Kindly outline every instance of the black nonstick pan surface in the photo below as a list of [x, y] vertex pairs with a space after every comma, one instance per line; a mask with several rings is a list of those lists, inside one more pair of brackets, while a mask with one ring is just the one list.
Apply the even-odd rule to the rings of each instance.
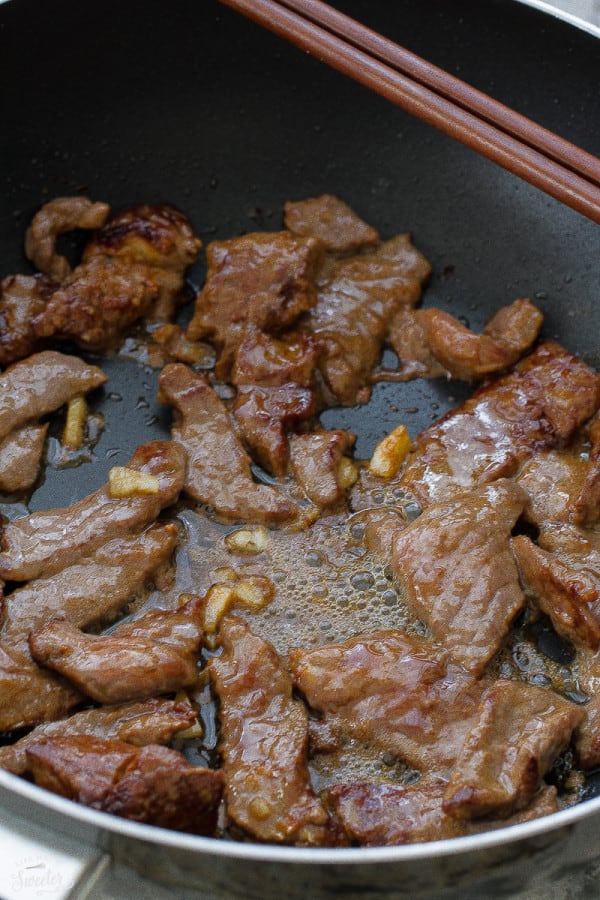
[[[114, 211], [141, 202], [171, 202], [187, 213], [204, 243], [250, 231], [280, 229], [284, 201], [333, 192], [387, 237], [407, 230], [434, 267], [423, 305], [443, 307], [477, 330], [494, 311], [518, 297], [530, 296], [545, 313], [544, 336], [555, 338], [592, 365], [600, 366], [600, 227], [212, 0], [111, 0], [90, 4], [66, 0], [10, 0], [0, 7], [0, 275], [32, 271], [22, 251], [24, 231], [36, 210], [51, 197], [80, 193], [110, 203]], [[332, 4], [591, 152], [600, 155], [600, 45], [596, 37], [512, 0], [349, 0]], [[139, 443], [169, 434], [169, 414], [156, 401], [156, 370], [120, 354], [100, 362], [111, 380], [95, 403], [107, 422], [89, 462], [68, 470], [49, 466], [27, 504], [2, 505], [6, 515], [68, 504], [103, 484], [110, 466], [124, 464]], [[329, 410], [321, 419], [327, 427], [345, 427], [357, 434], [356, 456], [368, 457], [377, 441], [402, 420], [414, 435], [471, 392], [454, 382], [417, 380], [406, 384], [377, 383], [368, 406]], [[197, 289], [205, 277], [202, 259], [189, 271], [190, 288]], [[80, 244], [77, 234], [63, 244], [76, 257]]]

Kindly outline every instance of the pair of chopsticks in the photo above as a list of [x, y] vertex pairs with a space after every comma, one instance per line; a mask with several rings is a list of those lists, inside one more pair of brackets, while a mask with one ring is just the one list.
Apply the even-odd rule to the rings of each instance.
[[220, 0], [225, 4], [379, 94], [600, 225], [600, 159], [546, 129], [319, 0]]

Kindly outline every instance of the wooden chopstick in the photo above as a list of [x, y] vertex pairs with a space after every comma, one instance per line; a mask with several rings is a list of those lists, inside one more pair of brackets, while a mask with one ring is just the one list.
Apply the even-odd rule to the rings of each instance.
[[389, 40], [319, 0], [220, 0], [226, 5], [236, 10], [367, 87], [594, 221], [600, 225], [600, 160]]

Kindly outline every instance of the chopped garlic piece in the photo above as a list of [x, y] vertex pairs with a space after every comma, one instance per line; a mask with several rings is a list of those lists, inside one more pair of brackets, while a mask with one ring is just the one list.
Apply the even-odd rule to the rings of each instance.
[[158, 494], [160, 488], [160, 484], [159, 480], [156, 476], [126, 467], [117, 466], [110, 469], [108, 477], [110, 496], [115, 499], [120, 498], [126, 498], [141, 494]]
[[399, 425], [377, 445], [368, 466], [371, 474], [388, 479], [394, 477], [399, 471], [411, 448], [411, 442], [409, 434], [404, 425]]
[[214, 584], [209, 589], [206, 595], [206, 603], [204, 611], [204, 631], [209, 634], [213, 634], [217, 630], [220, 620], [226, 613], [235, 598], [235, 595], [231, 584]]
[[259, 554], [265, 551], [268, 545], [269, 539], [269, 535], [267, 529], [263, 526], [259, 526], [255, 528], [241, 528], [229, 534], [225, 537], [225, 543], [227, 548], [230, 552], [244, 554]]
[[[204, 623], [204, 630], [207, 635], [215, 633], [222, 618], [233, 603], [240, 603], [251, 609], [260, 609], [267, 605], [273, 598], [275, 594], [274, 584], [266, 577], [252, 575], [241, 578], [234, 572], [234, 579], [229, 578], [224, 582], [218, 582], [210, 586], [205, 598]], [[222, 573], [232, 571], [224, 567], [218, 571]]]
[[204, 730], [202, 724], [197, 720], [192, 725], [185, 729], [176, 733], [175, 736], [178, 739], [192, 740], [202, 738], [204, 735]]
[[71, 449], [76, 450], [82, 447], [84, 439], [85, 426], [88, 414], [87, 402], [83, 396], [78, 396], [69, 401], [67, 409], [65, 425], [63, 433], [63, 445]]
[[352, 486], [356, 481], [358, 477], [358, 472], [354, 463], [346, 457], [342, 457], [338, 464], [336, 474], [336, 480], [339, 486], [344, 490]]

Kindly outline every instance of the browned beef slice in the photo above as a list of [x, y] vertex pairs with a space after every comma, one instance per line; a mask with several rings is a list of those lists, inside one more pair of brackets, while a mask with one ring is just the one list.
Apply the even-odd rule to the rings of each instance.
[[220, 634], [224, 652], [210, 661], [209, 670], [219, 702], [221, 728], [220, 749], [225, 780], [225, 798], [229, 817], [238, 827], [259, 840], [317, 846], [332, 843], [333, 837], [327, 812], [311, 787], [307, 763], [308, 719], [306, 710], [301, 702], [293, 697], [291, 680], [272, 646], [254, 634], [242, 620], [229, 616], [222, 621]]
[[277, 387], [293, 383], [299, 386], [308, 387], [312, 386], [318, 348], [311, 336], [303, 332], [290, 332], [279, 338], [255, 329], [248, 329], [237, 349], [231, 375], [231, 383], [237, 386], [250, 386]]
[[[551, 553], [567, 566], [582, 576], [582, 581], [600, 592], [600, 532], [590, 529], [586, 529], [567, 523], [545, 523], [539, 532], [538, 544], [545, 550]], [[592, 609], [596, 618], [600, 617], [600, 602], [592, 601]]]
[[284, 206], [284, 219], [286, 228], [298, 235], [315, 237], [321, 239], [329, 251], [340, 252], [356, 251], [361, 248], [375, 246], [379, 243], [379, 236], [377, 231], [365, 222], [345, 203], [334, 195], [326, 194], [319, 197], [293, 202], [288, 200]]
[[312, 502], [324, 509], [335, 506], [344, 499], [346, 491], [343, 474], [340, 478], [340, 465], [345, 455], [351, 448], [355, 440], [355, 436], [344, 430], [303, 433], [292, 436], [290, 440], [291, 462], [294, 477]]
[[57, 409], [78, 395], [84, 394], [104, 384], [108, 379], [98, 367], [86, 363], [77, 357], [53, 351], [43, 351], [13, 365], [0, 376], [0, 437], [4, 437], [22, 425], [37, 419]]
[[202, 615], [205, 601], [195, 597], [176, 610], [150, 610], [138, 618], [119, 625], [108, 635], [88, 635], [64, 619], [54, 619], [29, 635], [29, 644], [32, 656], [38, 663], [63, 675], [83, 693], [100, 703], [113, 704], [165, 694], [194, 686], [198, 675], [197, 663], [202, 637]]
[[314, 276], [323, 251], [321, 242], [313, 238], [298, 237], [287, 231], [272, 233], [253, 233], [229, 240], [210, 243], [207, 248], [208, 271], [205, 286], [197, 297], [195, 312], [188, 329], [188, 337], [192, 340], [207, 338], [214, 343], [220, 353], [216, 369], [218, 378], [228, 378], [236, 350], [248, 328], [277, 333], [294, 325], [299, 316], [315, 305], [317, 297]]
[[27, 768], [26, 751], [28, 747], [46, 737], [57, 736], [87, 735], [107, 739], [119, 739], [138, 746], [154, 743], [166, 744], [179, 732], [191, 726], [197, 718], [191, 703], [160, 698], [127, 703], [121, 705], [87, 709], [77, 712], [70, 716], [41, 724], [13, 744], [0, 747], [0, 767], [17, 774], [23, 774]]
[[564, 446], [576, 431], [596, 410], [600, 401], [600, 376], [579, 359], [552, 341], [542, 344], [511, 371], [481, 387], [461, 406], [447, 414], [418, 437], [402, 478], [402, 485], [413, 491], [423, 506], [442, 499], [480, 483], [504, 476], [512, 476], [526, 459], [546, 448]]
[[29, 771], [38, 785], [84, 805], [136, 821], [195, 834], [212, 835], [215, 830], [223, 786], [222, 776], [219, 771], [192, 766], [180, 752], [153, 744], [140, 748], [124, 742], [80, 735], [67, 737], [47, 737], [29, 745], [26, 752]]
[[56, 243], [59, 235], [77, 229], [98, 229], [104, 224], [110, 212], [108, 204], [100, 202], [93, 202], [83, 196], [57, 197], [45, 204], [34, 216], [25, 236], [25, 252], [27, 256], [39, 270], [57, 281], [65, 279], [71, 273], [71, 268], [66, 258], [56, 252]]
[[492, 484], [485, 485], [446, 502], [432, 505], [413, 522], [394, 536], [393, 543], [393, 566], [395, 574], [405, 589], [408, 602], [419, 618], [428, 625], [434, 638], [446, 647], [456, 661], [475, 674], [480, 674], [500, 646], [513, 620], [525, 603], [509, 541], [511, 531], [520, 515], [526, 498], [523, 491], [513, 482], [502, 479]]
[[[583, 708], [585, 717], [575, 732], [574, 744], [579, 765], [585, 770], [596, 769], [600, 764], [600, 696], [595, 694]], [[598, 672], [599, 665], [596, 652], [594, 661], [590, 666], [586, 666], [586, 671], [584, 677], [584, 683]], [[597, 675], [594, 680], [597, 685]]]
[[76, 627], [81, 628], [109, 623], [128, 601], [143, 591], [149, 581], [165, 569], [173, 553], [178, 536], [177, 526], [170, 524], [151, 526], [138, 536], [117, 538], [102, 546], [91, 555], [47, 578], [36, 579], [16, 589], [4, 598], [0, 639], [6, 644], [27, 649], [28, 632], [40, 628], [56, 616], [63, 616]]
[[82, 700], [82, 695], [60, 677], [39, 668], [30, 655], [12, 647], [0, 645], [0, 731], [9, 731], [31, 726], [62, 717]]
[[590, 446], [589, 453], [589, 461], [585, 479], [578, 494], [573, 503], [573, 521], [586, 526], [590, 526], [596, 523], [600, 516], [600, 415], [596, 414], [590, 424], [589, 431]]
[[1, 533], [0, 577], [20, 581], [51, 575], [91, 554], [100, 546], [110, 540], [141, 531], [144, 526], [154, 520], [162, 509], [175, 502], [183, 485], [185, 470], [185, 456], [181, 447], [174, 442], [154, 441], [138, 447], [128, 464], [130, 468], [155, 476], [160, 484], [157, 494], [138, 494], [122, 499], [111, 498], [108, 485], [66, 508], [35, 513], [5, 525]]
[[9, 433], [5, 438], [0, 441], [0, 491], [7, 493], [14, 493], [26, 491], [33, 485], [38, 476], [41, 464], [48, 424], [39, 425], [25, 425]]
[[569, 522], [575, 520], [574, 505], [585, 481], [590, 463], [583, 457], [580, 444], [576, 444], [563, 449], [542, 451], [536, 454], [524, 462], [518, 474], [518, 482], [526, 491], [529, 499], [523, 514], [527, 520], [539, 526], [553, 522]]
[[[421, 310], [425, 326], [427, 341], [433, 355], [452, 377], [469, 381], [481, 379], [488, 374], [506, 369], [520, 358], [536, 339], [542, 324], [543, 315], [529, 300], [518, 300], [499, 312], [482, 334], [476, 334], [447, 313], [437, 309]], [[504, 335], [501, 324], [506, 327], [507, 339]]]
[[235, 430], [231, 416], [217, 395], [204, 378], [182, 364], [171, 364], [164, 368], [160, 377], [159, 401], [176, 407], [179, 421], [172, 429], [173, 440], [185, 448], [188, 458], [188, 467], [184, 490], [196, 501], [207, 504], [220, 516], [229, 521], [261, 522], [275, 524], [293, 520], [297, 516], [298, 508], [275, 487], [256, 483], [252, 477], [249, 459]]
[[469, 381], [480, 380], [487, 375], [507, 368], [518, 360], [537, 338], [543, 319], [541, 312], [528, 300], [521, 299], [500, 310], [486, 326], [481, 334], [475, 333], [450, 314], [436, 308], [418, 310], [402, 309], [394, 316], [390, 328], [389, 340], [398, 355], [406, 377], [437, 377], [444, 375]]
[[5, 366], [29, 355], [40, 348], [41, 341], [34, 330], [34, 323], [45, 307], [49, 297], [56, 286], [51, 280], [41, 275], [28, 276], [22, 275], [12, 275], [6, 277], [0, 284], [0, 366]]
[[528, 598], [544, 613], [550, 618], [557, 633], [574, 644], [596, 650], [600, 642], [600, 625], [589, 605], [599, 599], [598, 584], [584, 573], [573, 569], [548, 552], [537, 546], [526, 535], [519, 535], [512, 539], [512, 546], [523, 588]]
[[412, 244], [408, 234], [403, 234], [384, 242], [371, 252], [329, 262], [321, 274], [317, 307], [307, 315], [306, 328], [316, 339], [320, 349], [319, 367], [327, 387], [335, 401], [344, 405], [350, 405], [367, 399], [369, 394], [367, 381], [373, 367], [379, 362], [382, 347], [392, 315], [400, 307], [417, 303], [421, 296], [423, 284], [429, 276], [430, 266]]
[[543, 787], [526, 809], [502, 820], [485, 819], [472, 822], [457, 819], [445, 813], [442, 807], [443, 796], [447, 785], [446, 781], [425, 779], [409, 786], [363, 782], [337, 785], [326, 792], [326, 799], [352, 841], [364, 846], [391, 846], [452, 838], [516, 824], [553, 813], [558, 809], [555, 786]]
[[114, 348], [122, 339], [125, 332], [134, 322], [147, 315], [157, 301], [159, 294], [158, 286], [146, 267], [109, 257], [93, 257], [89, 262], [79, 265], [51, 296], [44, 310], [34, 321], [35, 334], [44, 339], [52, 338], [72, 340], [86, 350], [99, 351]]
[[184, 282], [184, 270], [194, 262], [202, 243], [194, 233], [191, 222], [184, 213], [170, 205], [151, 205], [145, 204], [128, 209], [110, 219], [104, 226], [96, 232], [84, 250], [83, 259], [88, 262], [97, 257], [117, 257], [133, 269], [138, 264], [144, 266], [147, 274], [156, 286], [157, 295], [152, 317], [167, 320], [172, 314]]
[[317, 411], [316, 393], [311, 389], [290, 383], [280, 386], [239, 386], [233, 409], [234, 415], [242, 435], [243, 440], [254, 460], [266, 470], [276, 477], [282, 477], [287, 473], [290, 453], [288, 438], [288, 432], [302, 422], [314, 416]]
[[442, 649], [421, 638], [393, 630], [358, 636], [342, 644], [332, 644], [309, 650], [291, 650], [289, 663], [296, 685], [312, 708], [343, 732], [359, 740], [371, 743], [398, 756], [417, 768], [446, 775], [456, 760], [466, 734], [475, 720], [484, 684], [450, 662]]
[[505, 816], [528, 805], [539, 789], [543, 776], [562, 752], [568, 747], [573, 732], [584, 716], [583, 709], [549, 690], [520, 682], [499, 679], [487, 692], [482, 699], [478, 721], [467, 735], [446, 791], [443, 806], [445, 812], [459, 819], [469, 819], [492, 815]]
[[423, 315], [424, 310], [416, 310], [411, 307], [402, 307], [395, 312], [389, 325], [387, 339], [397, 355], [403, 376], [406, 380], [419, 377], [424, 378], [449, 377], [449, 373], [433, 354], [428, 339], [426, 320]]

